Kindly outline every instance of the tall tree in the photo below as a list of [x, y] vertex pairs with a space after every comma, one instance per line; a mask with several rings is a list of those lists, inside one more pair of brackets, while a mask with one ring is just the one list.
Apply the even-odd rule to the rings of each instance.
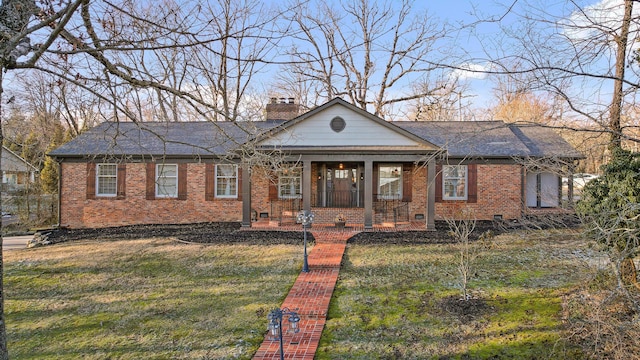
[[531, 94], [542, 94], [557, 101], [563, 101], [564, 116], [579, 120], [582, 125], [578, 130], [584, 127], [590, 132], [597, 126], [597, 131], [610, 135], [609, 148], [620, 148], [623, 140], [639, 142], [639, 138], [622, 125], [620, 121], [625, 104], [635, 103], [640, 82], [637, 65], [630, 54], [630, 44], [637, 42], [640, 18], [633, 11], [633, 0], [603, 1], [590, 6], [580, 6], [576, 1], [566, 1], [552, 4], [530, 0], [531, 1], [505, 2], [504, 12], [496, 16], [479, 15], [480, 21], [476, 24], [498, 24], [500, 37], [477, 39], [483, 44], [486, 56], [474, 58], [474, 62], [483, 63], [491, 74], [510, 77], [520, 91]]
[[430, 94], [435, 87], [412, 93], [406, 91], [412, 81], [426, 74], [443, 70], [438, 66], [431, 65], [444, 56], [437, 46], [447, 37], [448, 26], [426, 13], [416, 13], [413, 0], [403, 0], [399, 2], [385, 1], [357, 0], [331, 3], [322, 1], [298, 1], [288, 16], [291, 23], [285, 30], [291, 37], [292, 44], [288, 53], [293, 63], [282, 70], [294, 73], [290, 78], [314, 84], [310, 87], [316, 91], [312, 100], [320, 103], [337, 96], [343, 97], [350, 102], [379, 116], [390, 116], [393, 105], [403, 104]]
[[[177, 2], [165, 0], [160, 7], [155, 3], [127, 0], [105, 1], [73, 0], [2, 0], [0, 7], [0, 117], [2, 113], [5, 80], [14, 78], [15, 71], [38, 72], [53, 77], [60, 105], [55, 111], [66, 114], [69, 125], [77, 131], [81, 129], [78, 110], [70, 102], [75, 91], [80, 91], [109, 106], [92, 105], [91, 110], [107, 119], [136, 121], [149, 118], [140, 104], [160, 104], [165, 119], [174, 120], [184, 114], [197, 116], [201, 119], [237, 120], [244, 116], [238, 105], [247, 94], [248, 79], [259, 70], [256, 65], [269, 62], [270, 50], [277, 45], [278, 38], [269, 33], [269, 27], [276, 19], [256, 1], [235, 2], [230, 0]], [[8, 357], [4, 316], [4, 295], [0, 276], [0, 360]], [[0, 275], [3, 270], [0, 241]], [[0, 127], [0, 143], [3, 132]], [[237, 81], [229, 83], [231, 77]]]

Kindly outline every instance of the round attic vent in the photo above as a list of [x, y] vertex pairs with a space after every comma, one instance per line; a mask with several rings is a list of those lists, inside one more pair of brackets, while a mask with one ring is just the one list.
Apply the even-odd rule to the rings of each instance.
[[346, 127], [346, 123], [344, 119], [340, 117], [335, 117], [331, 120], [330, 125], [331, 129], [335, 132], [341, 132]]

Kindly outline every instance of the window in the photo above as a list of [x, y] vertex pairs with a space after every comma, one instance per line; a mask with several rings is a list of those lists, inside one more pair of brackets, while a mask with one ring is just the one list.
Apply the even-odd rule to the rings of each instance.
[[216, 166], [215, 171], [215, 196], [218, 198], [238, 198], [238, 166], [229, 164], [221, 164]]
[[117, 164], [97, 164], [96, 175], [96, 196], [113, 197], [117, 196]]
[[378, 197], [384, 199], [402, 199], [403, 183], [402, 178], [402, 167], [401, 163], [396, 165], [379, 165], [379, 176]]
[[302, 171], [300, 168], [287, 168], [280, 172], [278, 188], [278, 194], [279, 198], [297, 198], [301, 197], [302, 193], [302, 177], [301, 179]]
[[448, 200], [467, 200], [467, 165], [454, 165], [456, 166], [447, 165], [443, 167], [443, 199]]
[[178, 197], [178, 166], [175, 164], [158, 164], [156, 168], [156, 197]]

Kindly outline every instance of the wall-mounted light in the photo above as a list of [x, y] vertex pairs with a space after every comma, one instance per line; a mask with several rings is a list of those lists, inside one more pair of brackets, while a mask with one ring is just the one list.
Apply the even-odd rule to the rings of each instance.
[[344, 169], [344, 167], [343, 163], [339, 163], [339, 168], [340, 170]]

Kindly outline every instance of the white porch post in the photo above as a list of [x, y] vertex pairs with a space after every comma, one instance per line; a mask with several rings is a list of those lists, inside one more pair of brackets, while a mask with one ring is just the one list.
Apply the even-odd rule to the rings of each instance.
[[241, 166], [243, 179], [242, 180], [242, 220], [241, 227], [251, 227], [251, 175], [250, 166], [247, 164], [243, 164], [239, 166]]
[[436, 169], [435, 159], [430, 159], [427, 165], [427, 198], [426, 211], [427, 209], [426, 226], [427, 230], [435, 230], [435, 187]]
[[373, 164], [372, 160], [366, 160], [364, 163], [364, 176], [365, 180], [364, 189], [364, 225], [365, 229], [373, 229], [373, 183], [375, 179], [373, 179]]
[[310, 211], [311, 209], [311, 181], [312, 177], [311, 170], [311, 160], [304, 160], [303, 163], [302, 186], [303, 206], [303, 210]]

